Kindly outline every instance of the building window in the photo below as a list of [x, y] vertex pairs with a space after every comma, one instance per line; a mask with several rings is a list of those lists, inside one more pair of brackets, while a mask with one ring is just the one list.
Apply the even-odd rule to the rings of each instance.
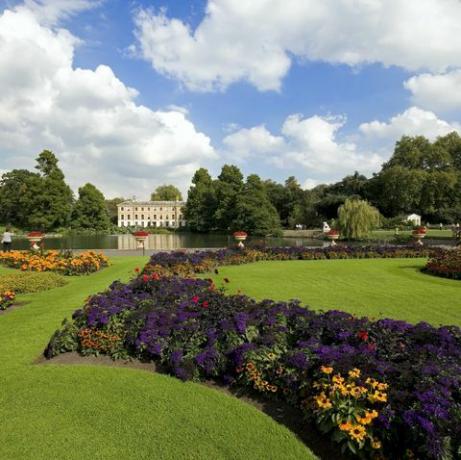
[[122, 212], [124, 209], [123, 207], [120, 208]]
[[128, 214], [127, 219], [130, 220], [131, 218], [130, 214], [129, 216]]
[[154, 219], [157, 219], [157, 215], [155, 213], [154, 215]]
[[162, 211], [162, 207], [160, 207], [160, 211]]
[[124, 215], [121, 215], [121, 220], [124, 220]]
[[141, 215], [141, 220], [144, 220], [144, 214]]

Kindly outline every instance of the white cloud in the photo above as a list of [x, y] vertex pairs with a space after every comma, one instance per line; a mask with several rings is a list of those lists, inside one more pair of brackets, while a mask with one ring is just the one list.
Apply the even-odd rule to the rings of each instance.
[[445, 135], [453, 131], [457, 131], [461, 132], [461, 125], [455, 122], [451, 123], [440, 119], [431, 111], [427, 111], [417, 107], [411, 107], [405, 111], [391, 118], [388, 122], [374, 121], [360, 125], [359, 129], [367, 138], [377, 142], [382, 141], [386, 144], [393, 143], [404, 135], [415, 136], [422, 135], [432, 140], [439, 136]]
[[441, 112], [445, 112], [453, 110], [461, 109], [461, 70], [457, 69], [443, 74], [431, 74], [427, 73], [414, 76], [404, 83], [405, 88], [411, 91], [414, 103], [424, 108]]
[[50, 25], [58, 23], [58, 22], [82, 11], [98, 7], [104, 0], [24, 0], [24, 6], [30, 11], [31, 11], [40, 23]]
[[411, 70], [425, 69], [438, 72], [461, 65], [461, 37], [459, 26], [461, 19], [461, 2], [457, 0], [321, 0], [208, 0], [205, 17], [194, 31], [181, 20], [168, 18], [163, 10], [139, 10], [135, 17], [137, 37], [141, 55], [160, 73], [178, 79], [190, 89], [200, 91], [222, 89], [239, 80], [248, 81], [260, 90], [279, 90], [283, 77], [287, 74], [293, 58], [341, 63], [353, 66], [371, 63], [381, 63], [386, 66], [396, 65]]
[[254, 154], [270, 154], [279, 151], [284, 148], [285, 143], [283, 138], [279, 136], [274, 136], [268, 131], [264, 125], [260, 125], [249, 129], [243, 128], [227, 136], [222, 140], [227, 149], [240, 158], [244, 158]]
[[[0, 136], [0, 167], [5, 168], [31, 166], [33, 157], [46, 147], [56, 151], [68, 179], [74, 189], [86, 181], [92, 181], [110, 195], [121, 194], [147, 196], [153, 187], [171, 178], [185, 190], [192, 172], [200, 162], [214, 159], [216, 155], [208, 137], [196, 129], [183, 109], [155, 111], [136, 103], [137, 91], [128, 87], [116, 77], [110, 67], [100, 65], [94, 70], [73, 68], [73, 55], [77, 40], [66, 29], [53, 30], [41, 24], [31, 9], [20, 7], [13, 10], [5, 10], [0, 16]], [[57, 2], [62, 6], [73, 3], [82, 7], [85, 2]]]
[[345, 175], [357, 170], [365, 174], [378, 170], [384, 159], [378, 155], [373, 153], [369, 154], [360, 150], [356, 144], [338, 140], [338, 132], [343, 126], [346, 120], [342, 117], [321, 117], [317, 115], [304, 119], [300, 114], [293, 114], [286, 118], [281, 128], [282, 136], [276, 136], [268, 131], [263, 125], [248, 129], [242, 129], [224, 138], [224, 144], [228, 150], [227, 155], [246, 155], [248, 159], [262, 158], [265, 162], [282, 169], [296, 171], [299, 177], [308, 176], [305, 186], [314, 186], [321, 182], [338, 180]]

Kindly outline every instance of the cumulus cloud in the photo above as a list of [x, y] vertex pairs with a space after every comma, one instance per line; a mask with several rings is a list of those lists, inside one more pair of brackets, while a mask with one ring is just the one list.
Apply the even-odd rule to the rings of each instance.
[[206, 91], [222, 89], [239, 80], [248, 81], [262, 91], [280, 89], [283, 77], [287, 74], [293, 58], [346, 64], [352, 66], [371, 63], [381, 63], [386, 66], [394, 65], [411, 70], [426, 69], [435, 72], [442, 72], [452, 67], [461, 66], [459, 23], [461, 19], [461, 2], [457, 0], [321, 0], [253, 0], [249, 2], [238, 0], [208, 0], [204, 18], [195, 30], [181, 20], [167, 17], [165, 10], [152, 10], [140, 9], [135, 16], [139, 52], [160, 73], [178, 79], [191, 90]]
[[412, 92], [412, 100], [421, 107], [440, 112], [446, 112], [461, 109], [461, 69], [441, 74], [432, 74], [426, 73], [418, 75], [412, 77], [404, 83], [405, 88]]
[[[92, 181], [110, 195], [125, 193], [127, 195], [147, 196], [153, 187], [168, 178], [173, 178], [184, 190], [199, 162], [215, 159], [216, 155], [209, 138], [205, 134], [198, 132], [184, 109], [154, 110], [136, 103], [137, 90], [128, 87], [114, 75], [109, 66], [100, 65], [95, 70], [73, 68], [73, 55], [77, 39], [64, 29], [54, 30], [41, 23], [30, 3], [40, 3], [45, 8], [55, 2], [28, 2], [30, 6], [6, 10], [0, 15], [0, 166], [4, 168], [31, 166], [33, 157], [45, 147], [56, 151], [67, 177], [74, 189], [86, 181]], [[84, 8], [85, 1], [55, 3]]]
[[369, 174], [379, 169], [383, 159], [378, 154], [361, 151], [355, 143], [343, 142], [338, 139], [338, 135], [346, 120], [342, 117], [323, 117], [316, 115], [306, 118], [298, 114], [292, 114], [286, 118], [281, 128], [281, 136], [277, 136], [271, 133], [263, 126], [239, 130], [224, 139], [224, 144], [229, 151], [228, 155], [232, 154], [251, 156], [258, 156], [271, 165], [286, 170], [296, 170], [299, 178], [308, 177], [305, 181], [306, 186], [314, 186], [321, 182], [338, 180], [345, 175], [357, 170], [365, 174]]
[[461, 125], [455, 122], [451, 123], [438, 118], [433, 112], [424, 110], [417, 107], [411, 107], [405, 111], [391, 118], [388, 122], [375, 121], [361, 124], [359, 128], [360, 132], [366, 136], [369, 140], [378, 141], [384, 141], [384, 145], [394, 142], [404, 135], [415, 136], [422, 135], [432, 140], [439, 136], [445, 135], [453, 131], [461, 132]]

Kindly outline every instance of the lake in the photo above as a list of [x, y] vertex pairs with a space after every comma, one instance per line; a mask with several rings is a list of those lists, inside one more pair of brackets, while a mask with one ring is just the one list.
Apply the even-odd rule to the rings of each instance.
[[[46, 249], [103, 249], [136, 250], [136, 241], [132, 235], [70, 235], [59, 237], [48, 237], [44, 240]], [[167, 250], [185, 248], [211, 248], [226, 247], [235, 244], [232, 237], [224, 235], [181, 233], [180, 234], [150, 235], [145, 244], [145, 250]], [[322, 246], [324, 242], [307, 238], [249, 238], [247, 242], [256, 243], [260, 242], [270, 246]], [[30, 245], [27, 239], [18, 237], [13, 239], [12, 249], [28, 249]]]

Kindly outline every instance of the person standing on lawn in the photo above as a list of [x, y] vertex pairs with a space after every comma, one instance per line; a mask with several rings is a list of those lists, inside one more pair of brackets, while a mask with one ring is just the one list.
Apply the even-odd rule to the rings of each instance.
[[3, 234], [1, 242], [3, 247], [3, 251], [7, 251], [8, 253], [11, 249], [12, 241], [12, 234], [9, 227], [6, 227], [5, 231]]

